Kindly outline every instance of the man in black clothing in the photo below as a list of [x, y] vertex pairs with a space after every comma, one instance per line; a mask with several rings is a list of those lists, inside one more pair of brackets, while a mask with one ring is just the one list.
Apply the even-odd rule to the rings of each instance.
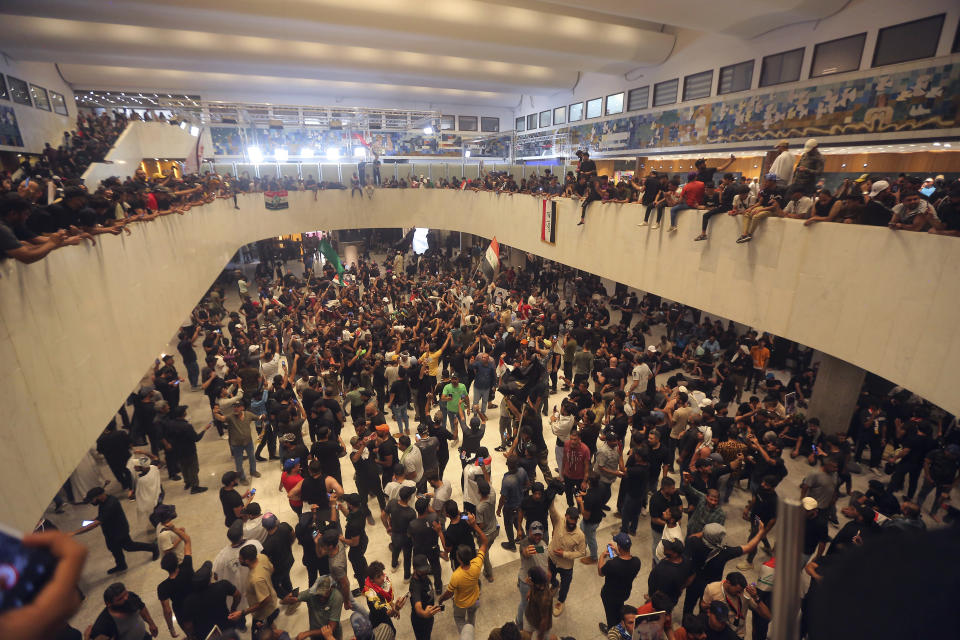
[[476, 554], [475, 541], [473, 535], [473, 529], [466, 520], [467, 514], [461, 512], [455, 500], [448, 500], [443, 507], [446, 515], [450, 522], [444, 533], [445, 551], [450, 555], [451, 569], [455, 571], [459, 565], [457, 550], [461, 545], [470, 548], [471, 557]]
[[605, 552], [600, 554], [598, 566], [598, 574], [604, 578], [604, 583], [600, 593], [605, 613], [605, 623], [600, 623], [601, 632], [606, 634], [609, 627], [617, 624], [620, 619], [620, 611], [626, 601], [630, 597], [633, 582], [640, 570], [641, 564], [640, 559], [632, 556], [630, 552], [632, 541], [628, 534], [618, 533], [613, 538], [612, 543], [607, 545]]
[[[211, 582], [212, 572], [209, 560], [196, 570], [193, 579], [193, 593], [186, 598], [184, 605], [185, 614], [182, 619], [178, 613], [178, 620], [183, 620], [185, 628], [192, 632], [190, 637], [206, 638], [215, 625], [222, 631], [235, 627], [234, 622], [229, 620], [228, 615], [237, 608], [241, 600], [241, 593], [232, 583], [226, 580]], [[232, 598], [229, 609], [226, 604], [227, 598]]]
[[[332, 437], [331, 431], [328, 427], [322, 426], [316, 431], [316, 438], [310, 449], [310, 457], [315, 460], [319, 461], [322, 471], [325, 476], [331, 476], [335, 478], [339, 484], [343, 484], [339, 457], [340, 449], [340, 444], [339, 440]], [[283, 457], [288, 458], [285, 454]]]
[[194, 571], [192, 561], [192, 547], [190, 538], [184, 530], [173, 526], [172, 531], [184, 542], [184, 555], [183, 560], [178, 562], [177, 554], [173, 551], [166, 552], [161, 559], [161, 568], [168, 573], [168, 577], [157, 586], [157, 596], [162, 606], [163, 614], [171, 636], [177, 636], [173, 621], [174, 614], [186, 633], [191, 633], [188, 623], [189, 618], [186, 614], [185, 603], [193, 588]]
[[417, 492], [413, 487], [403, 486], [399, 490], [397, 499], [390, 501], [380, 515], [391, 538], [390, 548], [391, 552], [391, 565], [393, 570], [398, 569], [401, 552], [403, 556], [404, 579], [409, 581], [411, 574], [412, 540], [409, 534], [409, 524], [417, 518], [417, 513], [409, 504], [409, 500]]
[[664, 528], [666, 524], [666, 512], [672, 507], [682, 507], [682, 502], [676, 490], [676, 483], [672, 478], [665, 476], [661, 482], [660, 490], [651, 495], [649, 506], [650, 523], [652, 532], [652, 545], [654, 566], [656, 562], [656, 549], [663, 535]]
[[293, 529], [288, 523], [279, 521], [276, 515], [268, 513], [261, 520], [262, 525], [267, 532], [266, 538], [263, 542], [263, 552], [270, 560], [274, 568], [271, 579], [278, 596], [282, 598], [293, 589], [289, 575], [294, 561], [292, 549], [293, 542], [297, 539]]
[[117, 429], [112, 420], [101, 436], [97, 439], [96, 446], [97, 451], [103, 455], [113, 474], [125, 490], [132, 491], [133, 487], [131, 475], [125, 464], [130, 457], [132, 443], [129, 433], [125, 430]]
[[382, 513], [386, 506], [385, 494], [381, 485], [380, 471], [374, 457], [374, 452], [369, 449], [371, 436], [365, 426], [358, 426], [357, 435], [350, 439], [351, 449], [350, 458], [355, 470], [354, 480], [368, 519], [368, 523], [372, 524], [372, 515], [369, 510], [368, 501], [371, 494], [375, 495]]
[[103, 597], [106, 606], [94, 622], [87, 637], [96, 639], [107, 638], [113, 640], [121, 637], [121, 624], [125, 633], [123, 638], [134, 637], [142, 633], [144, 640], [158, 635], [158, 629], [141, 598], [136, 594], [127, 590], [123, 583], [112, 583], [104, 592]]
[[155, 544], [135, 542], [131, 539], [129, 524], [120, 502], [113, 496], [106, 494], [102, 487], [94, 487], [88, 491], [85, 499], [87, 503], [97, 505], [98, 509], [97, 517], [92, 523], [74, 531], [71, 535], [78, 535], [100, 526], [104, 537], [106, 545], [115, 558], [116, 566], [108, 570], [108, 574], [116, 573], [127, 569], [123, 551], [148, 551], [152, 553], [154, 561], [159, 557], [159, 547]]
[[239, 474], [235, 471], [229, 471], [224, 473], [221, 480], [223, 485], [220, 490], [219, 496], [225, 519], [224, 523], [226, 527], [230, 527], [235, 521], [245, 518], [243, 512], [246, 505], [244, 501], [252, 498], [254, 489], [252, 489], [242, 496], [236, 489], [239, 482]]
[[699, 604], [706, 585], [721, 580], [728, 561], [753, 551], [767, 532], [767, 526], [761, 526], [758, 532], [745, 545], [735, 546], [728, 546], [723, 543], [726, 533], [724, 526], [717, 523], [709, 523], [704, 528], [700, 536], [690, 536], [686, 542], [686, 553], [690, 559], [692, 568], [695, 572], [695, 577], [688, 587], [684, 603], [684, 613], [692, 613], [695, 606]]
[[368, 538], [365, 532], [366, 519], [359, 495], [354, 493], [342, 496], [341, 510], [345, 515], [345, 523], [341, 542], [348, 547], [348, 556], [360, 589], [362, 589], [367, 575], [367, 562], [365, 556], [368, 543]]
[[187, 406], [182, 405], [171, 409], [170, 416], [166, 424], [166, 437], [172, 446], [182, 474], [184, 479], [185, 489], [189, 489], [191, 494], [203, 493], [208, 488], [199, 485], [199, 463], [197, 455], [196, 442], [202, 439], [208, 429], [212, 426], [212, 422], [207, 424], [198, 434], [186, 419]]
[[422, 496], [416, 500], [415, 507], [418, 516], [409, 524], [409, 531], [412, 542], [413, 555], [423, 554], [428, 559], [434, 579], [434, 585], [438, 593], [443, 590], [440, 561], [441, 545], [445, 546], [442, 529], [430, 505], [430, 498]]
[[660, 592], [668, 596], [674, 603], [667, 611], [671, 610], [679, 600], [685, 588], [693, 581], [694, 573], [690, 560], [683, 555], [684, 544], [679, 540], [667, 540], [662, 542], [664, 557], [662, 561], [658, 562], [648, 576], [648, 593], [653, 594]]

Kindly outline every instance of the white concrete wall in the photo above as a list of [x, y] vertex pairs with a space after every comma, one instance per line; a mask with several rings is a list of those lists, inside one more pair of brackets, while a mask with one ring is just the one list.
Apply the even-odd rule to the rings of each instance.
[[143, 159], [185, 159], [193, 153], [197, 143], [197, 137], [191, 135], [189, 127], [185, 130], [164, 122], [130, 122], [105, 157], [106, 163], [92, 163], [83, 175], [86, 185], [93, 190], [102, 180], [112, 176], [127, 176], [132, 174]]
[[55, 147], [62, 143], [64, 131], [75, 128], [77, 110], [75, 105], [74, 94], [70, 87], [59, 75], [54, 64], [49, 63], [20, 61], [0, 55], [0, 72], [5, 76], [9, 75], [44, 88], [49, 92], [54, 91], [63, 95], [69, 116], [58, 115], [52, 111], [41, 110], [32, 106], [22, 105], [9, 100], [0, 100], [0, 105], [14, 108], [23, 142], [23, 147], [8, 146], [0, 145], [0, 150], [36, 153], [42, 152], [45, 143], [49, 142]]
[[15, 526], [28, 528], [191, 309], [240, 245], [270, 236], [321, 229], [419, 226], [468, 232], [583, 269], [797, 341], [889, 378], [954, 413], [960, 412], [960, 342], [953, 319], [960, 310], [960, 239], [828, 223], [805, 228], [797, 220], [764, 220], [752, 244], [735, 245], [738, 219], [720, 215], [711, 222], [711, 240], [694, 244], [700, 215], [682, 212], [678, 234], [635, 227], [641, 206], [591, 204], [585, 226], [576, 226], [579, 211], [573, 201], [561, 201], [556, 245], [541, 243], [539, 202], [532, 197], [436, 190], [380, 190], [372, 200], [351, 199], [346, 191], [291, 194], [289, 211], [266, 212], [260, 195], [240, 196], [240, 211], [228, 200], [135, 227], [132, 236], [101, 236], [96, 247], [68, 247], [33, 265], [0, 262], [0, 363], [0, 404], [4, 409], [0, 455], [0, 509]]

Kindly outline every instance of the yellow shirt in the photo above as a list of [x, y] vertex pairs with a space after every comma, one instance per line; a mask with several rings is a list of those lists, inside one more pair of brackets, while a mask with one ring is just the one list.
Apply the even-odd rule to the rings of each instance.
[[267, 600], [262, 606], [252, 612], [253, 620], [264, 620], [278, 608], [277, 597], [271, 579], [273, 572], [273, 566], [269, 558], [261, 552], [257, 557], [257, 565], [250, 571], [247, 589], [247, 602], [251, 605]]
[[447, 591], [452, 592], [454, 605], [461, 608], [467, 608], [473, 605], [478, 599], [480, 594], [479, 579], [482, 571], [485, 552], [481, 549], [468, 566], [460, 565], [453, 573], [447, 586]]
[[439, 350], [435, 352], [426, 352], [421, 359], [427, 366], [427, 374], [434, 377], [438, 376], [440, 372], [440, 365], [442, 350]]

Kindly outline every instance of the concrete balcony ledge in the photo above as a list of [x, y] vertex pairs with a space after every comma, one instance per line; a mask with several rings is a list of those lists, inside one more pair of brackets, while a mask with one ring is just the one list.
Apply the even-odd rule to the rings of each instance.
[[750, 244], [735, 245], [741, 219], [723, 215], [711, 219], [708, 242], [691, 241], [699, 231], [700, 213], [681, 212], [678, 233], [637, 227], [642, 206], [591, 203], [584, 226], [576, 226], [580, 209], [575, 201], [559, 200], [556, 245], [540, 241], [541, 207], [536, 198], [445, 190], [378, 190], [372, 199], [351, 198], [348, 191], [290, 192], [288, 211], [265, 211], [262, 194], [239, 195], [239, 211], [230, 198], [133, 228], [133, 235], [99, 236], [97, 246], [67, 247], [30, 266], [8, 260], [0, 264], [0, 361], [5, 362], [0, 388], [6, 446], [0, 449], [0, 483], [9, 488], [0, 495], [0, 507], [13, 525], [29, 529], [121, 402], [240, 245], [267, 237], [323, 229], [419, 226], [497, 237], [501, 243], [600, 275], [805, 344], [899, 383], [951, 412], [960, 412], [960, 343], [954, 321], [960, 306], [960, 241], [949, 237], [839, 224], [818, 224], [807, 229], [797, 220], [765, 219]]

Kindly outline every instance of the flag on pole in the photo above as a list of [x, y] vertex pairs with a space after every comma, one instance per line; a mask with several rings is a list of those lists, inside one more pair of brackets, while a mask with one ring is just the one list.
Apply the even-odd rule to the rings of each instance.
[[492, 240], [485, 253], [484, 258], [481, 262], [481, 268], [485, 277], [489, 280], [493, 280], [498, 272], [500, 264], [499, 251], [499, 245], [495, 237]]
[[344, 268], [336, 252], [325, 238], [321, 240], [319, 247], [321, 253], [328, 262], [330, 262], [337, 272], [340, 285], [343, 286], [344, 282], [343, 278]]

